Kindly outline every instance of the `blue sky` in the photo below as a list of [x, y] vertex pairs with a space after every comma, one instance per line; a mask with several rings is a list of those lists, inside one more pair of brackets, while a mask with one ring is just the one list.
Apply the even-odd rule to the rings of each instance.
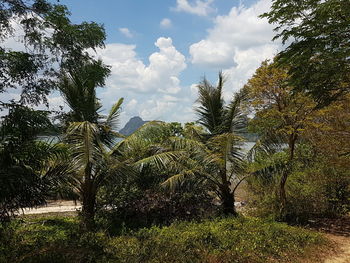
[[[214, 83], [219, 70], [223, 70], [227, 78], [224, 94], [227, 100], [231, 98], [234, 92], [243, 86], [263, 60], [274, 57], [281, 44], [272, 42], [273, 26], [268, 24], [266, 20], [258, 18], [260, 14], [269, 10], [271, 0], [123, 0], [60, 0], [60, 3], [67, 5], [72, 14], [71, 18], [72, 22], [93, 21], [104, 25], [107, 35], [106, 48], [93, 53], [97, 57], [103, 59], [106, 64], [111, 65], [112, 72], [104, 88], [97, 90], [106, 111], [121, 97], [125, 98], [121, 120], [121, 127], [131, 117], [138, 115], [145, 120], [159, 120], [184, 122], [196, 120], [193, 107], [197, 94], [196, 85], [204, 75]], [[65, 103], [56, 92], [50, 98], [50, 107], [54, 109]], [[9, 46], [17, 45], [10, 41]]]

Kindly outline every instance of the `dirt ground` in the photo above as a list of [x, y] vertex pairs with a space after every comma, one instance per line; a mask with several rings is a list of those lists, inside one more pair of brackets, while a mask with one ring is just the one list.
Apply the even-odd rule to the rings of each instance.
[[312, 223], [311, 227], [316, 230], [325, 234], [327, 238], [331, 241], [332, 247], [329, 248], [328, 251], [322, 251], [323, 259], [322, 263], [350, 263], [350, 217], [342, 217], [344, 218], [332, 219], [324, 219], [316, 220]]

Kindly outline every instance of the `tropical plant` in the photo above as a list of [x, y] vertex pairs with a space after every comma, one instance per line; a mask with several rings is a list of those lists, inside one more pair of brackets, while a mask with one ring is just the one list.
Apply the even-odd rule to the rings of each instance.
[[245, 165], [244, 156], [241, 150], [242, 138], [236, 134], [243, 129], [247, 120], [240, 109], [241, 102], [245, 99], [245, 95], [242, 91], [236, 94], [229, 104], [225, 105], [223, 97], [222, 90], [224, 83], [224, 77], [220, 72], [218, 84], [215, 88], [205, 79], [198, 85], [199, 97], [197, 101], [200, 105], [196, 108], [199, 118], [198, 122], [201, 126], [190, 124], [186, 125], [183, 136], [170, 138], [170, 143], [167, 145], [172, 145], [172, 149], [182, 153], [181, 158], [177, 158], [177, 165], [174, 166], [177, 173], [166, 180], [163, 185], [172, 188], [176, 187], [187, 178], [192, 177], [197, 178], [197, 183], [204, 183], [210, 187], [203, 190], [213, 192], [220, 201], [225, 214], [236, 214], [234, 203], [235, 199], [234, 195], [236, 190], [246, 176], [244, 167]]
[[295, 151], [297, 144], [301, 138], [305, 127], [312, 121], [316, 106], [316, 103], [307, 94], [299, 92], [293, 92], [293, 87], [289, 85], [289, 79], [288, 70], [277, 65], [273, 62], [264, 61], [253, 76], [244, 87], [248, 98], [247, 103], [248, 107], [255, 116], [250, 123], [250, 129], [259, 135], [259, 139], [251, 151], [251, 156], [255, 153], [264, 152], [270, 154], [285, 149], [288, 151], [288, 161], [284, 163], [285, 167], [283, 173], [280, 173], [280, 182], [278, 192], [280, 199], [280, 205], [281, 215], [285, 213], [285, 209], [287, 200], [285, 186], [295, 158]]
[[[187, 177], [173, 187], [172, 191], [168, 191], [165, 181], [170, 177], [190, 169], [190, 144], [198, 144], [198, 142], [193, 142], [184, 136], [188, 129], [188, 125], [184, 128], [178, 123], [166, 123], [158, 121], [153, 121], [145, 124], [135, 132], [118, 143], [114, 148], [114, 157], [133, 168], [134, 172], [131, 176], [121, 176], [112, 178], [109, 184], [105, 185], [99, 195], [99, 204], [110, 209], [100, 209], [101, 219], [117, 225], [117, 227], [124, 226], [135, 228], [155, 224], [160, 225], [169, 224], [175, 220], [192, 219], [214, 215], [218, 209], [212, 202], [212, 196], [201, 181], [202, 177]], [[197, 187], [200, 181], [201, 187]]]
[[44, 204], [51, 190], [63, 179], [63, 175], [69, 173], [69, 167], [65, 162], [68, 156], [67, 148], [58, 143], [48, 142], [38, 140], [37, 136], [49, 129], [52, 125], [48, 117], [48, 112], [38, 111], [22, 106], [17, 106], [10, 109], [10, 113], [4, 117], [1, 129], [2, 136], [0, 144], [0, 220], [6, 220], [17, 213], [23, 208], [28, 207], [33, 207]]
[[84, 227], [90, 230], [94, 228], [94, 218], [96, 210], [96, 198], [97, 192], [104, 181], [110, 176], [115, 176], [121, 171], [122, 163], [119, 163], [117, 159], [111, 157], [112, 149], [116, 142], [116, 139], [121, 136], [116, 131], [121, 110], [122, 97], [117, 103], [113, 105], [108, 115], [104, 116], [99, 113], [101, 106], [96, 96], [96, 86], [104, 86], [104, 81], [110, 70], [104, 66], [100, 60], [96, 62], [87, 62], [80, 67], [73, 70], [63, 72], [60, 84], [60, 89], [61, 93], [71, 110], [66, 116], [66, 128], [65, 141], [71, 152], [72, 164], [75, 168], [75, 172], [69, 181], [70, 185], [80, 194], [82, 202], [82, 215]]
[[287, 46], [277, 56], [278, 63], [288, 66], [288, 70], [291, 77], [289, 81], [296, 90], [300, 91], [302, 90], [312, 94], [323, 106], [327, 105], [350, 91], [350, 81], [349, 77], [350, 61], [350, 48], [348, 44], [350, 25], [350, 4], [348, 0], [305, 0], [301, 1], [289, 0], [273, 0], [270, 11], [261, 16], [268, 19], [269, 23], [276, 25], [275, 29], [276, 33], [274, 39], [280, 39]]

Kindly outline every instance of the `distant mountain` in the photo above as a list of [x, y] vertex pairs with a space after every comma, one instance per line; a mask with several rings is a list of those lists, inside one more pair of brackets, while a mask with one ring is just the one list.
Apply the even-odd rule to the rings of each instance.
[[138, 116], [134, 116], [136, 117], [132, 117], [119, 132], [124, 135], [127, 136], [131, 134], [137, 130], [140, 127], [144, 124], [148, 122], [149, 121], [144, 121]]

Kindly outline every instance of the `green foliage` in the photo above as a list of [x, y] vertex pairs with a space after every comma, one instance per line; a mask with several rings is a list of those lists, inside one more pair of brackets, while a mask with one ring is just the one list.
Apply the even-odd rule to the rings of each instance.
[[[309, 219], [317, 217], [340, 216], [345, 214], [350, 211], [350, 177], [347, 169], [336, 167], [330, 167], [328, 159], [323, 157], [314, 155], [312, 147], [307, 144], [302, 144], [297, 147], [296, 159], [292, 166], [288, 167], [290, 173], [286, 190], [288, 196], [288, 200], [286, 206], [286, 217], [283, 219], [295, 223], [306, 223]], [[256, 159], [251, 168], [255, 175], [248, 180], [248, 189], [251, 200], [251, 207], [250, 214], [257, 216], [267, 217], [280, 220], [279, 208], [278, 183], [285, 167], [284, 163], [288, 161], [288, 155], [282, 152], [269, 157], [264, 157], [260, 159]]]
[[[170, 193], [164, 192], [164, 190], [157, 188], [151, 188], [143, 191], [139, 186], [133, 184], [132, 187], [128, 185], [125, 189], [117, 185], [103, 188], [103, 192], [99, 194], [98, 204], [103, 206], [97, 215], [97, 222], [102, 226], [108, 228], [111, 233], [119, 233], [127, 229], [137, 229], [143, 227], [148, 227], [154, 225], [164, 226], [176, 221], [187, 220], [198, 220], [218, 215], [218, 209], [212, 202], [212, 197], [207, 193], [196, 189], [192, 190], [180, 190]], [[109, 210], [102, 209], [108, 206]]]
[[161, 225], [167, 225], [175, 220], [190, 219], [196, 219], [214, 214], [216, 210], [211, 197], [206, 190], [205, 184], [199, 184], [200, 178], [188, 178], [172, 191], [163, 188], [161, 184], [165, 182], [169, 177], [185, 168], [183, 166], [188, 154], [184, 149], [183, 143], [187, 141], [184, 137], [185, 131], [179, 123], [148, 122], [134, 133], [123, 140], [115, 146], [113, 156], [133, 169], [133, 173], [126, 176], [121, 175], [112, 177], [103, 185], [98, 193], [98, 204], [100, 209], [98, 213], [99, 219], [104, 225], [111, 224], [115, 227], [122, 227], [137, 228], [154, 224]]
[[66, 148], [59, 144], [48, 143], [36, 140], [37, 136], [52, 127], [47, 112], [35, 111], [26, 107], [14, 107], [4, 119], [3, 124], [1, 128], [2, 136], [0, 144], [0, 221], [9, 218], [20, 209], [24, 207], [31, 207], [44, 204], [49, 192], [60, 179], [63, 174], [68, 173], [67, 167], [64, 161], [67, 157], [68, 153]]
[[230, 218], [204, 221], [200, 223], [190, 222], [175, 223], [168, 227], [154, 227], [115, 237], [109, 237], [102, 232], [94, 233], [89, 232], [85, 233], [80, 233], [78, 222], [73, 218], [40, 218], [30, 222], [26, 220], [22, 223], [17, 221], [5, 227], [1, 227], [0, 244], [1, 263], [13, 261], [20, 262], [145, 262], [248, 262], [252, 263], [273, 262], [298, 262], [306, 250], [313, 246], [322, 244], [323, 240], [319, 235], [312, 232], [278, 223], [252, 218]]
[[[52, 4], [48, 1], [44, 0], [38, 0], [22, 1], [18, 0], [12, 1], [5, 0], [0, 3], [1, 10], [0, 25], [1, 30], [0, 35], [0, 41], [2, 42], [8, 38], [11, 38], [16, 31], [23, 30], [23, 42], [28, 48], [24, 51], [15, 51], [5, 47], [0, 47], [0, 92], [4, 92], [9, 88], [17, 88], [21, 89], [21, 97], [19, 102], [12, 103], [27, 103], [38, 104], [42, 102], [47, 102], [46, 97], [57, 84], [55, 78], [61, 68], [72, 68], [91, 58], [86, 51], [89, 47], [93, 49], [104, 46], [105, 34], [103, 27], [93, 22], [89, 23], [85, 22], [81, 24], [73, 24], [69, 18], [70, 13], [64, 5], [56, 4]], [[59, 67], [53, 65], [58, 62]], [[17, 23], [12, 23], [15, 19]]]
[[106, 77], [109, 75], [109, 68], [104, 65], [101, 61], [86, 61], [80, 65], [73, 67], [68, 70], [63, 70], [60, 80], [59, 87], [61, 93], [71, 110], [64, 116], [65, 122], [65, 132], [64, 141], [69, 149], [71, 160], [70, 165], [74, 171], [67, 180], [72, 188], [80, 195], [82, 202], [82, 222], [88, 230], [94, 228], [94, 219], [96, 208], [96, 196], [99, 189], [108, 177], [115, 177], [124, 172], [130, 173], [130, 169], [124, 169], [127, 167], [117, 158], [112, 157], [114, 147], [117, 139], [120, 135], [116, 132], [121, 111], [122, 98], [115, 103], [107, 116], [100, 115], [100, 110], [101, 106], [96, 95], [96, 88], [100, 85], [104, 85]]
[[302, 1], [288, 0], [273, 0], [271, 10], [261, 16], [268, 18], [269, 22], [276, 25], [275, 29], [277, 33], [273, 39], [281, 39], [283, 43], [288, 43], [288, 47], [278, 54], [278, 62], [290, 67], [290, 73], [295, 89], [308, 91], [324, 105], [328, 104], [336, 99], [341, 95], [350, 91], [350, 81], [349, 77], [350, 61], [350, 48], [348, 44], [350, 25], [350, 4], [348, 0], [306, 0]]
[[239, 185], [244, 179], [245, 175], [244, 170], [244, 159], [241, 147], [242, 145], [242, 138], [237, 135], [246, 125], [246, 117], [241, 108], [241, 104], [246, 98], [245, 90], [239, 91], [227, 105], [223, 98], [224, 75], [220, 72], [217, 86], [214, 86], [204, 78], [198, 85], [198, 97], [197, 101], [199, 104], [195, 109], [198, 116], [198, 123], [202, 126], [196, 127], [192, 124], [185, 125], [184, 130], [184, 136], [178, 140], [173, 140], [175, 147], [185, 152], [185, 157], [182, 163], [177, 165], [180, 169], [162, 184], [171, 188], [176, 187], [188, 177], [197, 178], [199, 183], [204, 182], [208, 191], [213, 191], [222, 204], [224, 214], [236, 214], [234, 203], [235, 199], [235, 191]]

